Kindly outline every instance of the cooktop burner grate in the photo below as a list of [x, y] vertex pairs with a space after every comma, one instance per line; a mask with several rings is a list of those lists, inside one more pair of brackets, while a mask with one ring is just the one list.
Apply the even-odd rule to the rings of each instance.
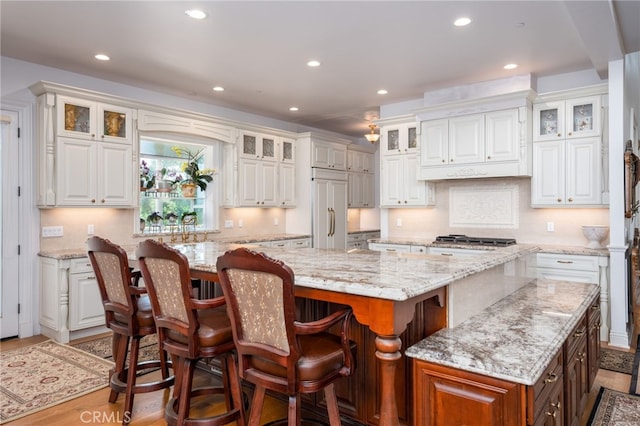
[[458, 244], [471, 245], [494, 246], [507, 246], [511, 245], [516, 244], [516, 240], [511, 238], [476, 237], [472, 237], [464, 235], [458, 234], [448, 234], [450, 235], [440, 236], [436, 237], [435, 242], [442, 242]]

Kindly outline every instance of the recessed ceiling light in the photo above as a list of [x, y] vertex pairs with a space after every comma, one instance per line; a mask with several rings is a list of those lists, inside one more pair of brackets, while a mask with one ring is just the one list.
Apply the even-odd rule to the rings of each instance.
[[103, 61], [107, 61], [111, 59], [110, 58], [108, 55], [104, 54], [96, 54], [94, 57], [99, 60]]
[[187, 10], [186, 9], [185, 14], [194, 19], [201, 20], [206, 18], [207, 14], [204, 12], [200, 10], [196, 9], [190, 9], [192, 10]]
[[518, 67], [518, 65], [514, 63], [509, 63], [511, 64], [506, 64], [504, 67], [505, 70], [510, 70], [514, 69]]
[[289, 108], [289, 112], [290, 111], [294, 112], [299, 110], [299, 108], [294, 106], [293, 106]]
[[307, 62], [307, 65], [310, 67], [318, 67], [320, 64], [320, 62], [316, 60], [311, 60]]
[[463, 17], [459, 18], [454, 21], [454, 25], [460, 27], [465, 26], [471, 23], [471, 19], [470, 19], [466, 17]]
[[388, 93], [389, 92], [385, 89], [381, 89], [377, 91], [377, 94], [382, 95], [384, 95]]
[[215, 86], [214, 88], [213, 86], [213, 90], [219, 92], [221, 92], [225, 90], [223, 87], [219, 86]]

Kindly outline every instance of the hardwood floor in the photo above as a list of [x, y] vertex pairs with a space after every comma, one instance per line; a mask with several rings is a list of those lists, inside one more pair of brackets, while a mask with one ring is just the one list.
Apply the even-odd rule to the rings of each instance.
[[[109, 387], [100, 390], [9, 423], [13, 426], [29, 425], [63, 426], [85, 424], [94, 424], [113, 425], [121, 423], [121, 412], [124, 399], [122, 395], [115, 404], [108, 404]], [[160, 391], [151, 393], [136, 395], [135, 399], [132, 425], [159, 426], [166, 424], [163, 417], [163, 408], [170, 395], [169, 391]], [[629, 391], [631, 375], [600, 369], [597, 374], [594, 385], [590, 392], [586, 408], [582, 416], [580, 424], [585, 426], [599, 390], [601, 386], [627, 393]], [[284, 402], [271, 398], [267, 398], [261, 421], [261, 425], [274, 420], [286, 418], [287, 408]], [[48, 339], [43, 336], [37, 336], [30, 338], [12, 340], [0, 343], [0, 351], [9, 350], [41, 342]], [[196, 414], [213, 413], [217, 407], [201, 403], [194, 408]], [[211, 376], [199, 370], [196, 379], [199, 385], [207, 384]], [[631, 348], [630, 352], [635, 352], [635, 348]]]

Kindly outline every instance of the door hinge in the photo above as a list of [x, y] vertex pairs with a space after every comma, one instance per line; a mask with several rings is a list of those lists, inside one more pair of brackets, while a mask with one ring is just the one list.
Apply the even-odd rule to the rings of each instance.
[[18, 194], [17, 194], [19, 198], [21, 195], [21, 188], [22, 187], [18, 186]]
[[21, 312], [21, 306], [22, 305], [18, 304], [18, 314], [22, 313]]
[[18, 245], [18, 255], [22, 254], [21, 253], [21, 247], [22, 246]]
[[17, 135], [19, 139], [21, 136], [21, 128], [18, 127], [17, 131]]

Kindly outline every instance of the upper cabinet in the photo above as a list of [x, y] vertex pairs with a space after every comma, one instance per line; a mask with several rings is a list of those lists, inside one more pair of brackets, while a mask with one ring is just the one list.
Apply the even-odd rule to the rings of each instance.
[[275, 136], [261, 134], [244, 131], [240, 133], [240, 139], [239, 154], [240, 158], [245, 158], [264, 161], [276, 162], [278, 159], [277, 155], [276, 140]]
[[533, 169], [531, 185], [532, 207], [596, 207], [608, 205], [608, 168], [607, 131], [603, 123], [606, 116], [606, 86], [596, 86], [588, 89], [541, 95], [534, 105], [533, 148]]
[[314, 167], [331, 169], [345, 171], [347, 170], [347, 148], [344, 144], [315, 140], [312, 142], [312, 151], [311, 166]]
[[597, 136], [601, 134], [602, 117], [601, 96], [589, 96], [578, 98], [556, 101], [534, 103], [534, 114], [533, 137], [534, 141], [544, 141], [564, 139], [572, 139], [586, 137]]
[[347, 152], [348, 190], [348, 208], [370, 208], [374, 207], [375, 194], [374, 175], [374, 153], [371, 151], [373, 148], [354, 145], [349, 145]]
[[496, 177], [531, 176], [531, 109], [533, 93], [529, 90], [508, 95], [472, 101], [459, 101], [448, 104], [433, 106], [420, 111], [416, 115], [420, 123], [419, 141], [420, 169], [417, 178], [427, 180]]
[[381, 152], [383, 155], [396, 154], [401, 154], [418, 153], [418, 145], [417, 130], [415, 122], [410, 123], [400, 124], [385, 126], [381, 131], [383, 137], [381, 143]]
[[380, 144], [381, 148], [380, 163], [380, 205], [384, 208], [420, 207], [433, 206], [435, 202], [435, 190], [433, 184], [417, 178], [420, 170], [419, 147], [417, 129], [415, 121], [401, 118], [378, 121], [381, 125], [381, 135]]
[[72, 96], [46, 92], [39, 95], [37, 105], [37, 182], [38, 186], [37, 205], [41, 207], [112, 207], [129, 208], [135, 206], [134, 194], [139, 183], [134, 181], [134, 150], [133, 123], [136, 111], [123, 105], [115, 105], [106, 96], [103, 103], [97, 96]]
[[132, 143], [132, 123], [133, 111], [128, 108], [76, 98], [58, 95], [56, 99], [56, 114], [57, 118], [56, 133], [60, 136], [93, 140], [99, 140], [120, 143]]

